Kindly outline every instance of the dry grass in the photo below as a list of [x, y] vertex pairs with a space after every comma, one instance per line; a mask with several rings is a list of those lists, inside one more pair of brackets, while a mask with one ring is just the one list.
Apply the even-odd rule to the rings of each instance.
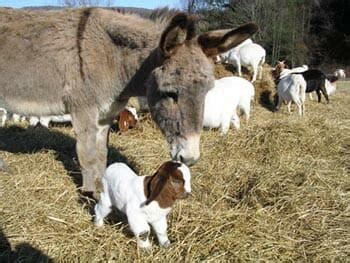
[[[202, 157], [198, 164], [191, 168], [193, 179], [193, 198], [177, 203], [168, 219], [169, 225], [168, 233], [173, 243], [169, 249], [162, 249], [154, 244], [152, 253], [148, 254], [137, 250], [134, 238], [130, 235], [127, 225], [117, 214], [113, 214], [104, 229], [96, 229], [91, 222], [90, 209], [93, 205], [93, 201], [79, 194], [77, 190], [80, 180], [75, 157], [73, 133], [70, 127], [56, 127], [49, 132], [43, 129], [25, 129], [13, 126], [0, 130], [0, 157], [8, 163], [8, 170], [0, 173], [0, 262], [17, 260], [31, 262], [50, 261], [79, 261], [84, 262], [113, 260], [122, 261], [222, 261], [348, 261], [350, 254], [350, 182], [349, 178], [350, 162], [350, 84], [342, 83], [328, 105], [307, 100], [305, 117], [300, 119], [295, 112], [289, 116], [284, 106], [279, 113], [273, 113], [257, 103], [253, 106], [250, 124], [243, 123], [241, 131], [230, 130], [228, 136], [220, 137], [217, 131], [204, 131], [201, 142]], [[161, 135], [149, 118], [145, 118], [139, 127], [123, 135], [110, 134], [110, 161], [126, 160], [141, 174], [150, 174], [164, 161], [168, 159], [167, 146]]]

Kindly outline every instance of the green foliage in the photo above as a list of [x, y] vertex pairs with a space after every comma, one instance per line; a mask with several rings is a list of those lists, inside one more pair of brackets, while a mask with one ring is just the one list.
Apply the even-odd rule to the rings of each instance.
[[[192, 2], [192, 9], [201, 17], [200, 31], [212, 30], [222, 28], [231, 28], [244, 23], [251, 22], [257, 23], [260, 27], [260, 31], [254, 36], [254, 40], [264, 46], [268, 53], [267, 61], [273, 64], [279, 59], [283, 59], [289, 61], [292, 66], [304, 64], [319, 64], [327, 60], [329, 61], [335, 57], [342, 63], [346, 64], [343, 54], [346, 47], [346, 40], [350, 38], [348, 33], [337, 32], [337, 27], [340, 30], [348, 30], [341, 21], [345, 21], [345, 14], [342, 9], [350, 9], [350, 3], [342, 0], [319, 1], [301, 0], [196, 0]], [[329, 50], [336, 45], [342, 47], [336, 51]]]

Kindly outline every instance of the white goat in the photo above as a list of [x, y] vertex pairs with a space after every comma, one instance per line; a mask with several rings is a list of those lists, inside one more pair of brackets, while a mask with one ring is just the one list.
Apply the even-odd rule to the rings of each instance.
[[231, 77], [226, 77], [215, 81], [215, 86], [206, 94], [205, 103], [203, 125], [204, 127], [215, 128], [220, 128], [221, 134], [225, 134], [228, 132], [231, 121], [236, 129], [240, 129], [240, 122], [237, 113], [237, 109], [240, 109], [246, 117], [247, 122], [250, 116], [250, 105], [251, 101], [254, 97], [254, 87], [250, 82], [245, 79], [240, 77], [233, 76]]
[[335, 69], [334, 76], [338, 77], [338, 79], [340, 79], [345, 80], [346, 76], [345, 71], [342, 69], [337, 69], [336, 71]]
[[306, 65], [304, 65], [300, 67], [296, 67], [291, 69], [286, 69], [288, 68], [282, 69], [282, 70], [280, 74], [279, 79], [281, 79], [292, 73], [296, 73], [303, 72], [307, 70], [308, 70], [308, 66]]
[[224, 61], [228, 63], [232, 64], [237, 67], [238, 73], [240, 77], [242, 75], [241, 70], [241, 66], [252, 67], [253, 73], [252, 82], [256, 81], [259, 72], [259, 77], [261, 80], [262, 74], [262, 66], [265, 61], [266, 52], [264, 48], [258, 44], [254, 43], [249, 43], [241, 46], [237, 49], [235, 48], [221, 55]]
[[190, 180], [190, 169], [185, 165], [178, 162], [168, 161], [161, 166], [153, 176], [138, 176], [126, 165], [122, 163], [115, 163], [108, 167], [102, 179], [103, 187], [99, 202], [95, 207], [95, 226], [103, 226], [103, 219], [111, 212], [111, 206], [114, 206], [127, 215], [128, 222], [132, 231], [136, 237], [138, 246], [145, 249], [151, 249], [151, 244], [148, 238], [150, 231], [149, 223], [151, 224], [157, 236], [160, 245], [167, 248], [170, 244], [167, 234], [167, 226], [166, 215], [171, 211], [171, 207], [176, 199], [185, 199], [191, 191]]
[[30, 125], [35, 126], [40, 122], [41, 125], [48, 128], [50, 123], [50, 122], [59, 123], [71, 122], [71, 115], [69, 114], [65, 114], [63, 115], [54, 115], [37, 117], [33, 116], [30, 117], [29, 120]]
[[27, 118], [25, 116], [15, 113], [8, 114], [6, 110], [7, 109], [0, 108], [0, 115], [2, 127], [4, 125], [7, 120], [11, 118], [13, 122], [18, 123], [18, 122], [22, 122], [28, 119], [30, 127], [31, 126], [36, 126], [40, 121], [40, 124], [46, 127], [48, 127], [50, 122], [60, 123], [65, 122], [69, 122], [71, 121], [71, 117], [69, 114], [61, 115], [42, 116], [42, 117], [31, 116]]
[[252, 44], [254, 42], [249, 38], [244, 41], [240, 43], [240, 44], [229, 50], [219, 55], [218, 55], [216, 60], [217, 62], [228, 63], [233, 60], [235, 61], [239, 59], [238, 54], [238, 50], [243, 46], [248, 44]]
[[300, 116], [304, 115], [305, 111], [305, 100], [306, 86], [306, 82], [302, 75], [296, 74], [290, 74], [282, 78], [278, 84], [277, 88], [278, 94], [278, 104], [275, 110], [279, 110], [280, 107], [283, 101], [287, 102], [288, 112], [290, 113], [291, 102], [293, 102], [297, 105], [299, 112]]
[[325, 81], [325, 86], [327, 93], [327, 95], [329, 95], [333, 94], [336, 90], [336, 81], [332, 82], [330, 82], [327, 78]]

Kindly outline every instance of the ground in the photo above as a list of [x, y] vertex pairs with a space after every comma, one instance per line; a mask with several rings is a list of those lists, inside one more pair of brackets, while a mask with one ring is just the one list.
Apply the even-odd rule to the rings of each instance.
[[[350, 177], [350, 83], [341, 82], [329, 105], [308, 100], [306, 104], [306, 117], [298, 117], [296, 109], [289, 115], [284, 105], [279, 113], [272, 112], [257, 102], [253, 105], [251, 120], [247, 125], [243, 120], [240, 131], [231, 129], [226, 136], [220, 136], [216, 130], [204, 130], [201, 141], [202, 159], [191, 168], [193, 196], [177, 203], [168, 218], [168, 232], [172, 245], [167, 249], [160, 248], [153, 239], [153, 250], [149, 253], [139, 251], [123, 217], [115, 212], [110, 216], [104, 228], [98, 229], [93, 226], [91, 211], [95, 201], [80, 194], [78, 189], [81, 179], [74, 150], [75, 140], [71, 127], [55, 127], [50, 129], [29, 129], [12, 125], [0, 130], [0, 157], [7, 162], [7, 169], [0, 172], [0, 262], [13, 261], [39, 262], [44, 261], [77, 261], [84, 262], [113, 260], [142, 261], [200, 261], [204, 260], [241, 261], [348, 261], [350, 254]], [[125, 134], [111, 133], [109, 162], [125, 161], [140, 174], [151, 175], [161, 163], [169, 159], [167, 146], [162, 136], [148, 116], [145, 116], [138, 127]]]

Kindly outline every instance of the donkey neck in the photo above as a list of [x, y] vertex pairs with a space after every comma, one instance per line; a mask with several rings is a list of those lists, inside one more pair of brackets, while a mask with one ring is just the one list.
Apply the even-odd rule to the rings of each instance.
[[148, 54], [147, 55], [147, 49], [145, 49], [146, 52], [141, 52], [137, 60], [140, 63], [136, 63], [132, 68], [129, 68], [129, 73], [131, 77], [128, 81], [122, 93], [120, 94], [119, 99], [122, 100], [128, 99], [129, 97], [136, 96], [146, 96], [146, 88], [145, 83], [153, 70], [158, 67], [163, 63], [164, 59], [160, 54], [158, 47], [153, 48], [149, 48]]

